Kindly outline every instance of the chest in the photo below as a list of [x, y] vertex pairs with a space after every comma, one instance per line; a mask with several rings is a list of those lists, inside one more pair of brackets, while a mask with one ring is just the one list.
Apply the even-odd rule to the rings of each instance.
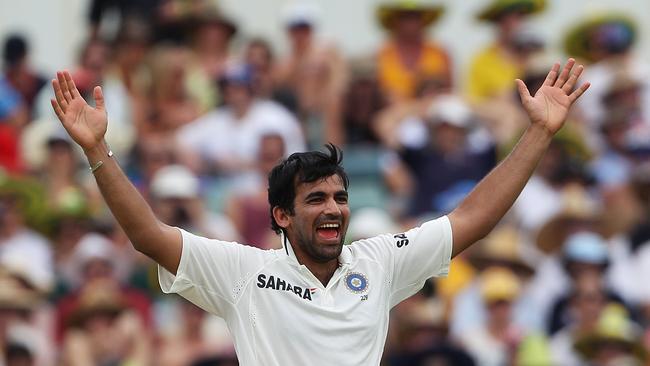
[[253, 327], [282, 334], [310, 333], [315, 332], [322, 334], [342, 334], [339, 332], [352, 332], [360, 334], [372, 334], [387, 321], [388, 307], [388, 285], [382, 271], [372, 272], [362, 269], [350, 269], [334, 275], [328, 286], [323, 286], [300, 272], [267, 270], [257, 274], [250, 288], [250, 309], [248, 309]]

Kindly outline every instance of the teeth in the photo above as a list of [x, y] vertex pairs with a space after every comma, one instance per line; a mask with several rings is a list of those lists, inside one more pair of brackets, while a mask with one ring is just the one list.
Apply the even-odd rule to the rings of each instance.
[[320, 228], [339, 228], [339, 224], [324, 224], [320, 226], [318, 227]]

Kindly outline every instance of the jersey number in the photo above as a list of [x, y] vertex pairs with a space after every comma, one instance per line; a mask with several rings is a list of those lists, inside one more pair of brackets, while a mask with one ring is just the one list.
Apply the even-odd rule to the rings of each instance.
[[394, 238], [399, 240], [396, 241], [396, 245], [399, 249], [400, 248], [409, 244], [409, 241], [404, 233], [400, 233], [402, 234], [396, 234], [395, 233]]

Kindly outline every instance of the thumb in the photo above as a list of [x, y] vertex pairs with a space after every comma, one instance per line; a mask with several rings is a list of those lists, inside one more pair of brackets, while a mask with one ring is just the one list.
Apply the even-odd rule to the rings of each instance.
[[523, 102], [527, 99], [532, 97], [529, 91], [524, 82], [520, 79], [516, 79], [517, 86], [520, 97]]
[[101, 88], [100, 86], [96, 86], [93, 91], [93, 95], [95, 102], [96, 108], [99, 110], [105, 110], [105, 106], [103, 93]]

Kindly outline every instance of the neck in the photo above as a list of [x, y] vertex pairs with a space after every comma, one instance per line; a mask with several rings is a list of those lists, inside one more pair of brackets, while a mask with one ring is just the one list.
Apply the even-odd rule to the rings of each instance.
[[233, 114], [238, 119], [242, 119], [247, 113], [251, 104], [252, 104], [252, 100], [247, 102], [239, 104], [234, 104], [231, 106]]
[[491, 334], [497, 338], [502, 339], [506, 334], [508, 330], [508, 324], [507, 324], [500, 322], [494, 321], [490, 321], [488, 324], [488, 329]]
[[312, 259], [309, 255], [305, 253], [300, 250], [296, 250], [294, 244], [290, 244], [292, 248], [298, 262], [308, 268], [311, 273], [324, 285], [322, 286], [327, 286], [335, 271], [338, 267], [338, 259], [334, 259], [326, 262], [318, 262]]

